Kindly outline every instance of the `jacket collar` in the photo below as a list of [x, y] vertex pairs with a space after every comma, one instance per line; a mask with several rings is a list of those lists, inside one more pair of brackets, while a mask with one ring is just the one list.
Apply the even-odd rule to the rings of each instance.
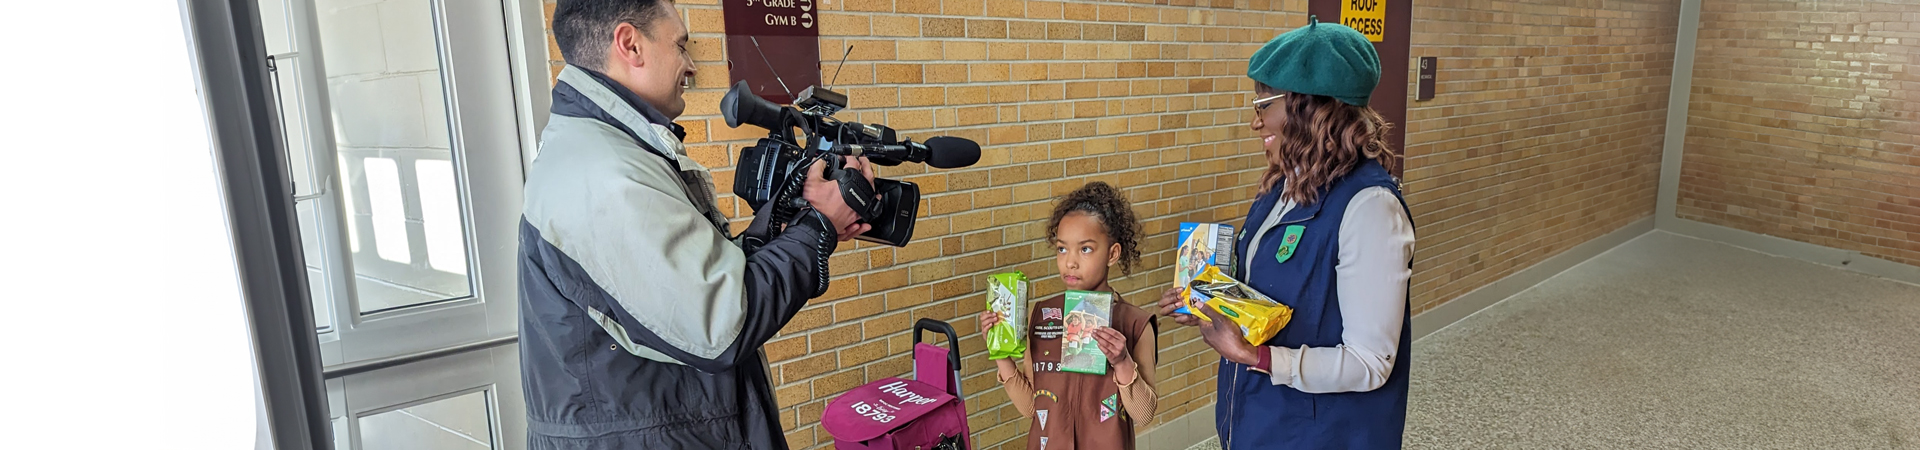
[[[1279, 224], [1291, 224], [1311, 220], [1317, 216], [1326, 200], [1325, 193], [1331, 189], [1335, 183], [1341, 182], [1348, 178], [1364, 181], [1370, 181], [1383, 178], [1392, 182], [1391, 175], [1387, 173], [1382, 165], [1376, 160], [1369, 158], [1362, 161], [1350, 172], [1324, 186], [1319, 200], [1307, 205], [1296, 205], [1281, 218]], [[1268, 193], [1275, 197], [1271, 204], [1277, 205], [1279, 201], [1278, 197], [1283, 189], [1277, 187]], [[1284, 179], [1276, 183], [1280, 186], [1284, 186]]]
[[[1301, 205], [1294, 205], [1292, 209], [1287, 211], [1280, 219], [1279, 224], [1283, 225], [1307, 221], [1316, 217], [1320, 210], [1324, 201], [1316, 201], [1312, 203]], [[1275, 189], [1276, 194], [1283, 189]], [[1275, 204], [1278, 204], [1277, 198]]]
[[[604, 74], [594, 70], [569, 64], [564, 67], [559, 78], [585, 94], [604, 110], [611, 112], [628, 127], [632, 129], [643, 129], [649, 124], [662, 126], [674, 134], [676, 140], [684, 140], [686, 132], [684, 128], [674, 122], [624, 86]], [[631, 110], [637, 117], [614, 112], [618, 107], [615, 101]]]

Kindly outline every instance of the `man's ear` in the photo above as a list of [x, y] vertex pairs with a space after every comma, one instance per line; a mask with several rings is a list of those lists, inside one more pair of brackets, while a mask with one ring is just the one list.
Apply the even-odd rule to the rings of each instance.
[[631, 24], [622, 22], [616, 25], [611, 42], [611, 48], [612, 56], [606, 60], [608, 64], [618, 64], [630, 68], [638, 68], [644, 64], [644, 59], [641, 54], [645, 45], [645, 36], [635, 27]]

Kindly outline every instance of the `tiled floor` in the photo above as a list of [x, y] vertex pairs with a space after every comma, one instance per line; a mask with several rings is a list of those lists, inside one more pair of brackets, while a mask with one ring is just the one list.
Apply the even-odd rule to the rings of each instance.
[[[1920, 287], [1657, 231], [1641, 237], [1415, 343], [1406, 448], [1914, 448], [1920, 445], [1920, 337]], [[1220, 448], [1212, 441], [1193, 446], [1192, 450]]]
[[1614, 448], [1909, 448], [1920, 438], [1920, 342], [1913, 334], [1920, 321], [1920, 287], [1655, 231], [1415, 343], [1407, 445], [1416, 448], [1546, 448], [1576, 446]]
[[1188, 450], [1221, 450], [1221, 446], [1218, 437], [1214, 437], [1188, 448]]

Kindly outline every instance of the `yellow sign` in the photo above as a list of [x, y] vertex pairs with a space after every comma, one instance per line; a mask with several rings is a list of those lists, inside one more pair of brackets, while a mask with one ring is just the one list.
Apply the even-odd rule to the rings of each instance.
[[1372, 42], [1383, 42], [1386, 25], [1386, 4], [1391, 0], [1342, 0], [1341, 23], [1362, 33]]

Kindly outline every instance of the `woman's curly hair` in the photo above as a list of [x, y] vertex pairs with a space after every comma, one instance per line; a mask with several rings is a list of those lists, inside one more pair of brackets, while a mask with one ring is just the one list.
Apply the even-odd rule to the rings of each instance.
[[1061, 199], [1056, 205], [1047, 224], [1047, 237], [1049, 241], [1056, 239], [1060, 222], [1068, 213], [1079, 212], [1089, 214], [1098, 220], [1107, 236], [1122, 247], [1119, 261], [1122, 274], [1130, 274], [1132, 268], [1140, 259], [1139, 239], [1142, 233], [1142, 226], [1129, 203], [1116, 188], [1104, 182], [1095, 181], [1075, 190]]
[[[1283, 188], [1284, 196], [1295, 204], [1314, 204], [1333, 181], [1351, 172], [1366, 159], [1376, 159], [1390, 172], [1397, 170], [1399, 160], [1386, 137], [1393, 125], [1370, 107], [1349, 105], [1328, 96], [1291, 94], [1274, 102], [1269, 108], [1284, 108], [1280, 123], [1268, 123], [1277, 139], [1278, 148], [1266, 151], [1267, 169], [1261, 179], [1259, 194], [1264, 195], [1276, 188]], [[1260, 95], [1279, 92], [1263, 84], [1255, 88]]]

